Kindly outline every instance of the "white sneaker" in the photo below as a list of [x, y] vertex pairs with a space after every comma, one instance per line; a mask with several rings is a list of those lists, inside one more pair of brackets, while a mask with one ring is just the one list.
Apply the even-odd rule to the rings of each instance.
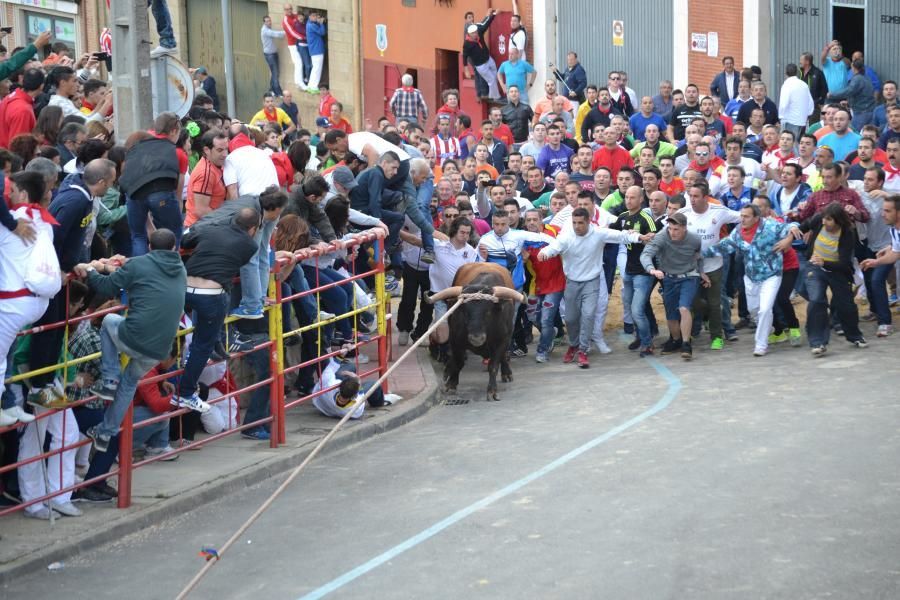
[[883, 324], [878, 326], [876, 337], [887, 337], [893, 333], [893, 328], [891, 324]]
[[608, 354], [612, 352], [612, 351], [605, 341], [605, 340], [601, 339], [597, 341], [596, 340], [595, 344], [598, 350], [601, 354]]
[[187, 408], [198, 412], [202, 414], [207, 412], [212, 408], [209, 404], [201, 399], [197, 394], [187, 398], [175, 396], [170, 400], [170, 404], [171, 404], [180, 408]]
[[407, 346], [409, 341], [410, 334], [406, 331], [400, 331], [398, 337], [398, 346]]
[[11, 408], [4, 411], [0, 408], [0, 427], [7, 427], [13, 425], [18, 422], [18, 419], [10, 414]]
[[6, 416], [11, 417], [21, 423], [30, 423], [35, 420], [35, 416], [26, 412], [21, 406], [17, 405], [4, 411], [3, 411]]
[[24, 517], [29, 518], [44, 520], [50, 520], [52, 512], [55, 516], [59, 516], [55, 512], [50, 510], [47, 506], [41, 506], [34, 510], [24, 510]]
[[162, 46], [158, 46], [150, 52], [151, 58], [155, 58], [167, 55], [173, 55], [177, 53], [177, 48], [166, 48]]
[[[144, 448], [146, 458], [150, 458], [174, 452], [174, 449], [169, 445], [161, 448], [146, 446]], [[180, 454], [170, 454], [170, 455], [160, 459], [160, 461], [168, 462], [178, 460]]]
[[392, 405], [403, 399], [400, 395], [391, 393], [384, 394], [384, 399], [385, 405]]
[[319, 311], [318, 317], [317, 318], [317, 322], [320, 322], [327, 321], [335, 317], [335, 314], [325, 311]]
[[762, 348], [758, 348], [754, 350], [753, 355], [755, 357], [762, 357], [766, 355], [767, 353], [767, 349]]
[[70, 502], [59, 503], [55, 502], [51, 502], [52, 509], [64, 516], [75, 517], [79, 517], [83, 515], [83, 512]]

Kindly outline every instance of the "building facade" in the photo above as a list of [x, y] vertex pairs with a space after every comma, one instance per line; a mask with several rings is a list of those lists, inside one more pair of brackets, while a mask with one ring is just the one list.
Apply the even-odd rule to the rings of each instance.
[[53, 42], [64, 42], [77, 55], [98, 50], [100, 32], [106, 20], [106, 0], [82, 0], [78, 2], [67, 0], [8, 0], [0, 3], [0, 21], [4, 27], [12, 27], [14, 31], [2, 41], [8, 50], [31, 43], [42, 31], [49, 30], [53, 32]]

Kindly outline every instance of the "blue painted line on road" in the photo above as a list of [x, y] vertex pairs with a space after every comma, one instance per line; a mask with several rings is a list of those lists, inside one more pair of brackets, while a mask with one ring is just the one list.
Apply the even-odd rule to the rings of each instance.
[[516, 492], [530, 483], [556, 470], [576, 458], [662, 411], [669, 406], [682, 388], [681, 380], [666, 367], [654, 358], [645, 359], [669, 385], [666, 392], [652, 407], [549, 463], [543, 467], [476, 502], [460, 510], [366, 562], [299, 598], [299, 600], [316, 600], [336, 591], [356, 579], [431, 538], [476, 512]]

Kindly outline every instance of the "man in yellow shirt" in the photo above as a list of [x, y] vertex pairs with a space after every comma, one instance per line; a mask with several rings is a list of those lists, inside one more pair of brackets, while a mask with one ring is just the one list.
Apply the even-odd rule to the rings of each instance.
[[263, 108], [252, 117], [250, 121], [250, 125], [262, 128], [268, 123], [277, 123], [282, 129], [283, 135], [289, 135], [295, 131], [296, 127], [291, 119], [285, 111], [275, 106], [276, 95], [271, 92], [266, 92], [263, 97], [264, 103]]
[[588, 144], [593, 140], [582, 140], [581, 131], [583, 121], [592, 108], [598, 103], [598, 89], [596, 85], [590, 84], [585, 88], [586, 100], [578, 108], [574, 124], [576, 140], [581, 144]]

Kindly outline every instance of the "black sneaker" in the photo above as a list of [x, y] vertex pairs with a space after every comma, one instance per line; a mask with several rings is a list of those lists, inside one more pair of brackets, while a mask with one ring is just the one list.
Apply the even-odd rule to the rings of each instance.
[[217, 362], [227, 360], [230, 356], [225, 346], [221, 341], [217, 341], [211, 354], [212, 359]]
[[858, 348], [866, 348], [868, 345], [866, 340], [862, 337], [859, 338], [850, 342], [851, 344]]
[[101, 482], [103, 483], [98, 483], [91, 487], [93, 487], [105, 494], [107, 494], [113, 497], [118, 497], [118, 493], [116, 489], [105, 482]]
[[634, 333], [635, 329], [635, 325], [632, 323], [624, 323], [624, 333], [628, 335], [630, 335]]
[[98, 426], [94, 426], [89, 428], [84, 432], [86, 436], [93, 440], [93, 444], [97, 452], [106, 452], [108, 448], [111, 438], [108, 436], [103, 435], [98, 432]]
[[628, 349], [632, 351], [636, 350], [641, 347], [640, 346], [640, 338], [636, 338], [628, 345]]
[[240, 353], [247, 352], [254, 347], [253, 341], [248, 338], [243, 337], [238, 331], [233, 331], [228, 349], [229, 353]]
[[739, 340], [739, 338], [736, 331], [732, 331], [730, 332], [725, 332], [725, 337], [726, 341], [731, 342], [735, 342]]
[[94, 486], [88, 486], [86, 487], [75, 490], [72, 495], [72, 502], [103, 503], [111, 502], [115, 497]]
[[681, 357], [686, 361], [692, 360], [692, 347], [690, 342], [683, 342], [681, 346]]
[[429, 265], [435, 263], [435, 254], [433, 250], [425, 250], [422, 255], [420, 259], [422, 263], [429, 264]]
[[675, 340], [671, 337], [662, 345], [660, 352], [661, 355], [673, 354], [679, 351], [682, 345], [681, 340]]

